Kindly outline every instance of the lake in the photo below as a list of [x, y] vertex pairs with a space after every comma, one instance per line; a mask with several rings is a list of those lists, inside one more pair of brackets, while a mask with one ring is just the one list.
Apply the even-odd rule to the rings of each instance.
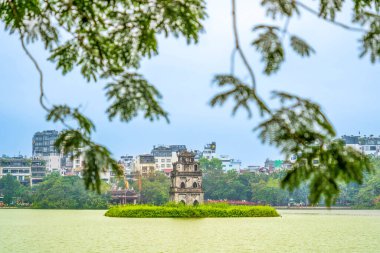
[[104, 216], [105, 210], [52, 210], [0, 209], [0, 252], [130, 252], [282, 252], [380, 252], [380, 211], [370, 210], [280, 210], [282, 218], [217, 218], [195, 219], [172, 219], [168, 218], [154, 219], [145, 219], [109, 218]]

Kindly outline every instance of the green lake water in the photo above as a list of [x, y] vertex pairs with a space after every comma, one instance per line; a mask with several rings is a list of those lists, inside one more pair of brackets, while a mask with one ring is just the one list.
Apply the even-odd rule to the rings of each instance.
[[192, 219], [143, 219], [109, 218], [104, 216], [105, 211], [69, 210], [44, 210], [0, 209], [0, 252], [134, 252], [286, 252], [380, 252], [380, 211], [332, 210], [280, 210], [282, 217], [278, 218], [226, 218]]

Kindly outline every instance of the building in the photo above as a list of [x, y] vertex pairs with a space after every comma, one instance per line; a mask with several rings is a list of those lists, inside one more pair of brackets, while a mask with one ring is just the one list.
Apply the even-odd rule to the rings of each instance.
[[193, 205], [202, 204], [204, 201], [204, 193], [202, 189], [202, 172], [200, 169], [199, 165], [195, 160], [195, 154], [191, 152], [186, 151], [178, 152], [178, 162], [173, 163], [173, 170], [171, 173], [170, 202], [171, 201], [178, 203], [181, 202], [187, 205]]
[[46, 175], [46, 161], [43, 160], [38, 158], [32, 158], [31, 163], [31, 179], [30, 183], [32, 186], [41, 182]]
[[380, 137], [375, 137], [374, 135], [366, 136], [354, 136], [352, 135], [350, 136], [345, 135], [341, 137], [344, 142], [346, 146], [351, 147], [361, 152], [366, 155], [379, 156], [380, 156]]
[[141, 155], [137, 156], [133, 163], [133, 168], [132, 173], [135, 174], [144, 176], [144, 177], [149, 175], [155, 173], [156, 169], [155, 160], [154, 156], [150, 154], [143, 154], [145, 155]]
[[31, 175], [31, 160], [26, 158], [22, 156], [15, 157], [11, 157], [3, 156], [0, 160], [0, 178], [1, 178], [6, 175], [9, 174], [11, 175], [21, 183], [25, 185], [30, 185]]
[[130, 175], [132, 172], [134, 157], [131, 155], [120, 156], [119, 165], [120, 163], [123, 167], [125, 176], [126, 175]]
[[49, 173], [54, 172], [58, 172], [62, 174], [61, 169], [61, 155], [59, 150], [54, 145], [59, 135], [59, 132], [55, 130], [45, 130], [47, 131], [38, 132], [34, 134], [32, 141], [32, 151], [33, 157], [39, 157], [46, 161], [46, 168]]
[[222, 168], [225, 172], [231, 170], [235, 170], [239, 172], [241, 168], [242, 163], [240, 160], [236, 159], [233, 158], [228, 155], [220, 155], [216, 153], [216, 142], [212, 142], [210, 143], [205, 145], [202, 153], [202, 157], [207, 159], [210, 160], [214, 158], [219, 159], [222, 163]]
[[111, 204], [118, 204], [122, 205], [127, 204], [136, 204], [137, 201], [139, 196], [134, 190], [124, 189], [114, 189], [108, 192], [111, 197]]
[[248, 165], [247, 168], [243, 169], [240, 169], [239, 173], [241, 174], [250, 173], [258, 173], [261, 167], [262, 166], [252, 165]]
[[230, 158], [230, 156], [228, 155], [219, 155], [214, 158], [221, 160], [222, 164], [222, 169], [225, 171], [233, 170], [240, 171], [241, 167], [241, 161], [236, 159]]
[[216, 157], [216, 142], [212, 142], [210, 143], [205, 145], [202, 154], [203, 157], [210, 160], [211, 159]]
[[34, 157], [37, 156], [43, 156], [60, 155], [60, 152], [55, 148], [54, 144], [57, 139], [59, 135], [59, 132], [55, 130], [45, 130], [47, 131], [38, 132], [34, 134], [32, 141], [32, 153]]
[[173, 170], [173, 163], [177, 161], [178, 160], [177, 155], [177, 153], [186, 150], [186, 146], [184, 145], [156, 145], [158, 146], [153, 146], [151, 153], [154, 157], [156, 170], [163, 171]]

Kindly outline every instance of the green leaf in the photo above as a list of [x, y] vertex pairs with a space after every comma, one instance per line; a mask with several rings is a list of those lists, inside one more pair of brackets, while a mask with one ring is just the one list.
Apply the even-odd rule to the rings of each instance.
[[291, 46], [296, 53], [303, 57], [306, 56], [310, 56], [311, 53], [315, 53], [315, 50], [311, 47], [305, 41], [300, 38], [296, 36], [291, 36], [290, 40], [291, 44]]
[[64, 130], [57, 139], [54, 145], [66, 155], [70, 154], [75, 157], [83, 156], [84, 160], [83, 169], [83, 177], [86, 189], [96, 190], [100, 194], [101, 178], [101, 172], [112, 171], [118, 176], [122, 176], [123, 172], [119, 166], [116, 160], [113, 159], [109, 150], [103, 146], [97, 144], [90, 140], [88, 136], [83, 134], [77, 130]]
[[355, 182], [361, 184], [363, 181], [365, 172], [371, 172], [373, 169], [369, 158], [358, 151], [350, 147], [346, 147], [341, 141], [332, 141], [322, 146], [312, 146], [306, 151], [299, 155], [295, 163], [292, 170], [290, 170], [282, 181], [282, 186], [292, 191], [301, 185], [302, 182], [308, 181], [310, 192], [309, 199], [312, 204], [317, 204], [322, 198], [327, 206], [331, 206], [339, 196], [340, 190], [338, 184], [340, 182], [346, 183]]
[[292, 0], [261, 0], [261, 4], [266, 10], [267, 15], [272, 17], [274, 20], [278, 16], [285, 16], [289, 17], [293, 16], [294, 13], [299, 14], [299, 11], [297, 7], [296, 1]]
[[263, 32], [259, 34], [258, 38], [251, 43], [262, 56], [262, 60], [265, 64], [264, 73], [268, 75], [272, 74], [278, 71], [285, 58], [284, 50], [278, 34], [279, 30], [278, 27], [261, 25], [255, 27], [252, 31], [263, 30]]
[[156, 119], [160, 119], [162, 116], [169, 123], [168, 115], [162, 108], [157, 100], [161, 99], [161, 95], [158, 90], [140, 75], [135, 73], [124, 73], [121, 78], [112, 83], [107, 84], [105, 88], [107, 98], [111, 103], [107, 110], [108, 115], [110, 120], [119, 115], [121, 121], [125, 121], [128, 122], [138, 115], [139, 112], [143, 112], [143, 117], [152, 121]]
[[301, 185], [302, 182], [309, 182], [310, 190], [310, 200], [312, 204], [316, 204], [323, 198], [328, 206], [332, 205], [339, 195], [339, 191], [338, 182], [346, 182], [344, 183], [354, 182], [361, 183], [363, 179], [363, 174], [371, 170], [370, 162], [368, 158], [354, 149], [345, 147], [342, 142], [334, 140], [336, 134], [330, 122], [321, 110], [320, 106], [309, 100], [283, 92], [275, 92], [273, 97], [279, 99], [282, 106], [278, 109], [272, 111], [271, 117], [260, 124], [255, 130], [259, 130], [259, 137], [263, 142], [267, 142], [279, 148], [286, 157], [297, 155], [297, 159], [290, 170], [282, 181], [282, 186], [292, 191]]
[[336, 11], [337, 12], [341, 11], [343, 3], [343, 0], [320, 0], [320, 7], [319, 14], [322, 18], [326, 19], [335, 20], [336, 15]]
[[237, 77], [230, 75], [215, 75], [214, 81], [218, 86], [223, 88], [231, 85], [231, 89], [224, 92], [218, 94], [210, 100], [210, 105], [213, 107], [217, 105], [221, 106], [225, 104], [227, 100], [231, 98], [236, 103], [232, 110], [232, 114], [235, 115], [238, 109], [242, 108], [246, 110], [248, 114], [248, 118], [252, 116], [252, 112], [250, 106], [250, 102], [254, 102], [258, 107], [262, 115], [266, 112], [269, 112], [269, 108], [267, 106], [260, 97], [256, 94], [256, 90], [252, 88], [248, 85], [240, 81]]
[[66, 120], [71, 119], [75, 120], [79, 128], [89, 135], [93, 131], [95, 131], [95, 126], [92, 121], [82, 114], [80, 113], [78, 108], [71, 108], [66, 105], [56, 105], [52, 107], [47, 116], [47, 120], [50, 121], [56, 122], [58, 121], [64, 123]]
[[362, 44], [361, 50], [360, 57], [363, 57], [368, 54], [372, 63], [380, 62], [380, 17], [376, 18], [378, 19], [374, 19], [370, 25], [370, 30], [366, 33], [363, 36], [360, 41]]

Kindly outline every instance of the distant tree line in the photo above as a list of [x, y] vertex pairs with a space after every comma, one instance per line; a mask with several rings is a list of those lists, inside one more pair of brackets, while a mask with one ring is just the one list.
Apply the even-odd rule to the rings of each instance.
[[[224, 173], [222, 166], [222, 162], [218, 159], [214, 158], [210, 160], [202, 158], [199, 162], [203, 172], [203, 188], [205, 192], [205, 199], [216, 200], [243, 200], [255, 202], [261, 204], [269, 204], [275, 206], [285, 206], [291, 203], [302, 203], [306, 205], [310, 204], [308, 197], [310, 192], [306, 182], [292, 192], [281, 188], [280, 183], [282, 179], [287, 173], [284, 171], [279, 171], [271, 174], [253, 173], [240, 174], [233, 170]], [[365, 179], [362, 185], [356, 183], [344, 184], [339, 185], [341, 192], [335, 204], [341, 206], [352, 206], [358, 208], [380, 208], [380, 159], [373, 159], [372, 162], [375, 168], [375, 172], [370, 174], [366, 174]], [[160, 173], [146, 178], [142, 178], [142, 183], [141, 202], [151, 204], [161, 205], [165, 203], [169, 200], [169, 196], [168, 189], [170, 185], [170, 179]], [[131, 181], [131, 184], [136, 190], [138, 186], [136, 181]], [[323, 199], [319, 204], [324, 205]]]
[[[285, 206], [291, 203], [300, 203], [309, 204], [309, 188], [306, 182], [291, 192], [280, 187], [280, 182], [287, 172], [279, 171], [268, 175], [261, 173], [252, 173], [240, 174], [233, 170], [224, 173], [222, 166], [222, 162], [216, 158], [209, 160], [201, 158], [200, 163], [203, 173], [203, 188], [205, 192], [205, 199], [216, 200], [242, 200], [251, 201], [261, 204], [269, 204], [275, 206]], [[7, 175], [0, 179], [0, 196], [3, 196], [3, 202], [10, 206], [29, 206], [37, 208], [99, 209], [107, 207], [110, 197], [106, 194], [98, 194], [86, 190], [81, 179], [76, 176], [68, 176], [64, 177], [54, 173], [45, 178], [43, 182], [31, 188], [20, 184], [12, 175]], [[362, 186], [356, 183], [344, 184], [339, 185], [340, 189], [340, 194], [335, 204], [339, 206], [352, 206], [358, 208], [380, 208], [380, 159], [371, 159], [375, 169], [374, 173], [365, 174], [365, 178]], [[141, 203], [163, 205], [169, 201], [169, 195], [170, 179], [164, 173], [157, 173], [141, 179]], [[138, 182], [130, 179], [130, 186], [138, 190]], [[107, 192], [108, 184], [102, 183], [102, 192]], [[124, 181], [120, 180], [119, 186], [124, 187]], [[322, 199], [320, 205], [324, 204]]]

